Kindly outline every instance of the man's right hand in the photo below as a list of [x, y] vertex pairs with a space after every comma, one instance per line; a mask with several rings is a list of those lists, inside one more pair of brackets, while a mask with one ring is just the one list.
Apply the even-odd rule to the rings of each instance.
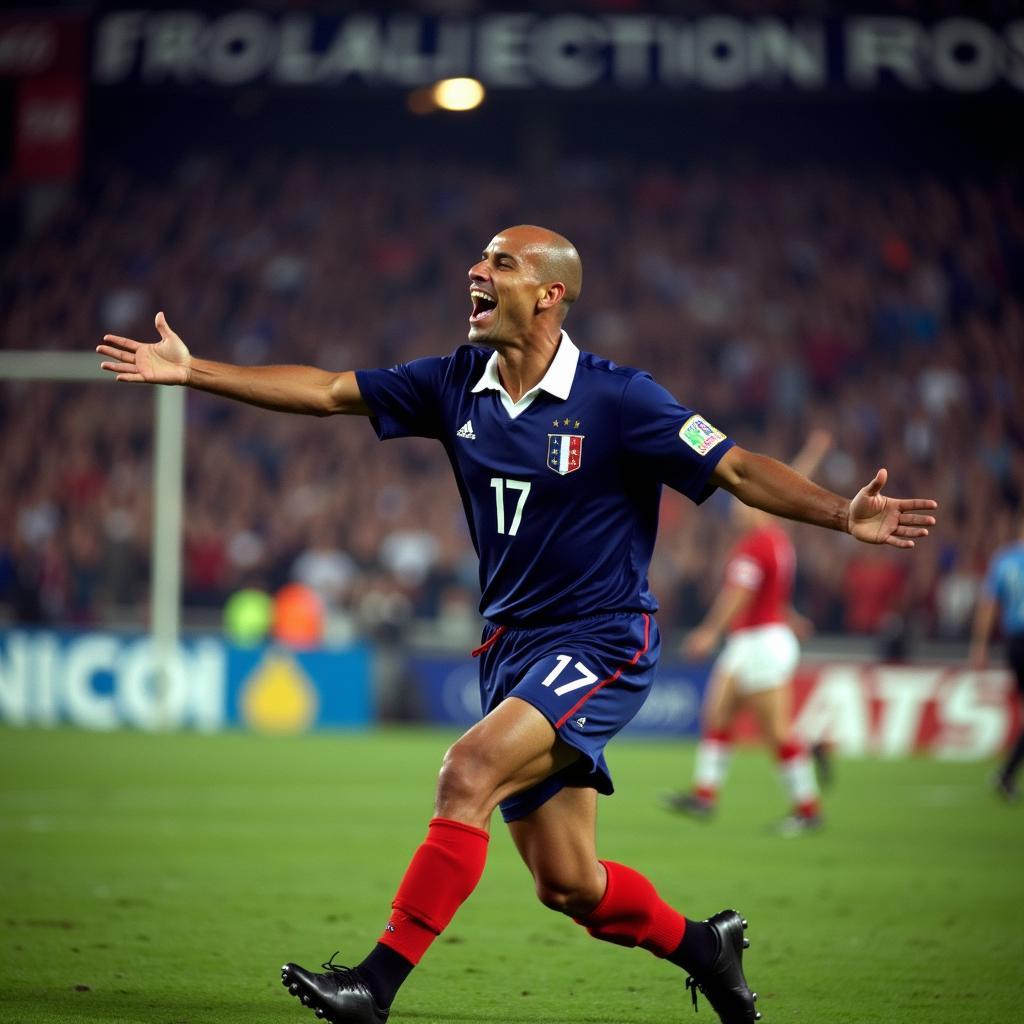
[[96, 352], [111, 359], [101, 363], [101, 368], [116, 374], [116, 381], [157, 384], [186, 385], [189, 380], [191, 365], [191, 356], [187, 347], [181, 339], [170, 327], [161, 311], [155, 318], [155, 326], [162, 339], [157, 343], [141, 343], [132, 339], [108, 334], [104, 336], [104, 344], [97, 346]]

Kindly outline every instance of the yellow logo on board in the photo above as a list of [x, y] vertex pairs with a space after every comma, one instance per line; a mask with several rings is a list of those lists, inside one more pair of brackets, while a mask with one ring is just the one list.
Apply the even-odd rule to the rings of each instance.
[[240, 705], [244, 721], [254, 728], [266, 732], [293, 733], [305, 730], [315, 721], [318, 709], [318, 695], [315, 687], [294, 658], [280, 652], [269, 652], [244, 683]]

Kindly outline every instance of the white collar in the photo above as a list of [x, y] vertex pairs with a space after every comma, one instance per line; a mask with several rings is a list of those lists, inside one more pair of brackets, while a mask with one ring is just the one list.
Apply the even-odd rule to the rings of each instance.
[[560, 342], [553, 359], [541, 381], [514, 403], [502, 384], [498, 370], [498, 354], [495, 350], [488, 360], [481, 376], [472, 389], [473, 394], [487, 390], [496, 390], [509, 416], [514, 419], [529, 407], [541, 390], [564, 401], [569, 397], [579, 358], [579, 350], [563, 329], [560, 338]]

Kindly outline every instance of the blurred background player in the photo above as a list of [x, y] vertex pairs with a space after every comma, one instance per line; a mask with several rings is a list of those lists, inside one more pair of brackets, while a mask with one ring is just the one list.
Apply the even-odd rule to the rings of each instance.
[[[1016, 680], [1019, 700], [1024, 711], [1024, 519], [1021, 519], [1017, 540], [995, 552], [991, 561], [975, 616], [970, 654], [970, 663], [981, 668], [987, 663], [989, 644], [998, 618], [1007, 647], [1007, 659]], [[1012, 801], [1019, 797], [1016, 778], [1024, 758], [1024, 727], [1018, 729], [1016, 739], [994, 778], [994, 785], [998, 793]]]
[[[779, 831], [792, 835], [821, 825], [819, 789], [808, 751], [791, 728], [791, 680], [799, 658], [798, 632], [803, 638], [811, 631], [811, 623], [795, 612], [790, 603], [794, 582], [796, 559], [792, 541], [777, 521], [761, 512], [737, 503], [732, 514], [744, 533], [732, 549], [724, 572], [724, 584], [701, 624], [689, 633], [682, 644], [683, 654], [694, 660], [704, 660], [715, 648], [724, 632], [730, 635], [713, 668], [702, 710], [702, 736], [697, 752], [692, 790], [669, 794], [664, 798], [668, 808], [700, 818], [710, 818], [726, 775], [737, 714], [746, 707], [753, 712], [765, 741], [775, 748], [783, 783], [792, 803], [792, 813], [779, 824]], [[812, 475], [833, 443], [829, 432], [815, 429], [791, 465], [804, 476]]]

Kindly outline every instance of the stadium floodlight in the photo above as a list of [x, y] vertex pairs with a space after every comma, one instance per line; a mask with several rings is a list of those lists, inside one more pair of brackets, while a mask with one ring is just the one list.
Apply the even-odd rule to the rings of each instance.
[[[155, 400], [153, 498], [154, 517], [151, 556], [151, 631], [158, 670], [156, 683], [161, 702], [169, 691], [165, 678], [177, 656], [180, 627], [185, 388], [159, 387], [153, 390]], [[95, 354], [58, 351], [0, 351], [0, 380], [71, 382], [93, 382], [109, 379]]]
[[483, 102], [486, 92], [482, 83], [472, 78], [452, 78], [439, 81], [434, 85], [432, 90], [434, 101], [439, 108], [451, 111], [464, 111], [475, 109]]

